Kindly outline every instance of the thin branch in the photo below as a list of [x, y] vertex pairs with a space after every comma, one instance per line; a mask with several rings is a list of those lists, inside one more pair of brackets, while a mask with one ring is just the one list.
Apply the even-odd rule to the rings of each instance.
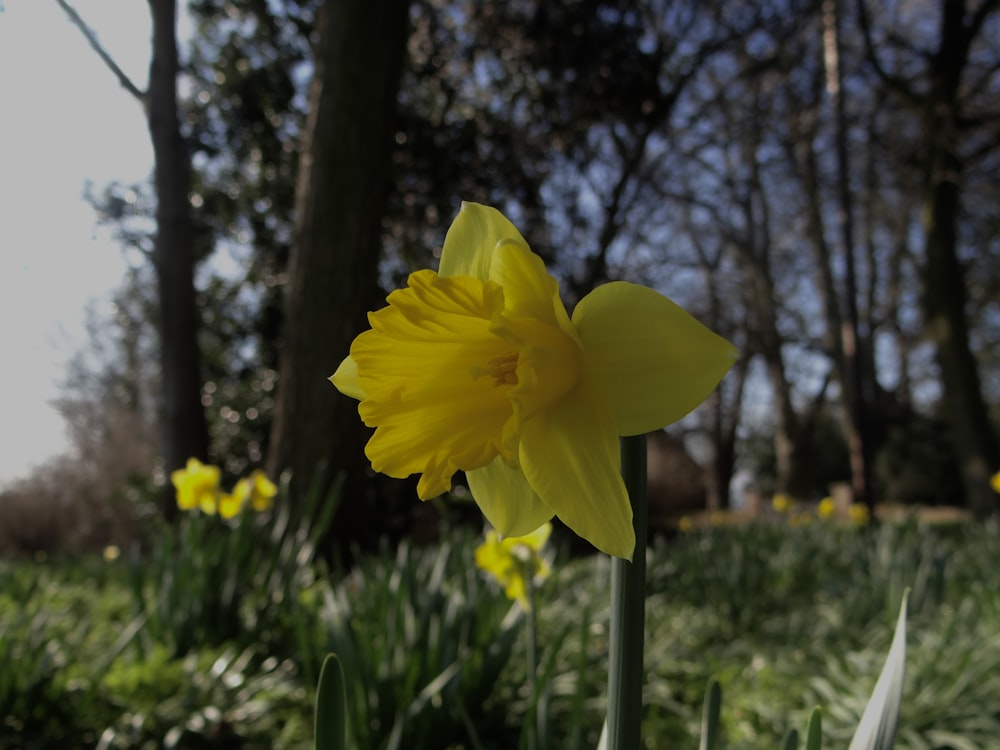
[[55, 0], [69, 17], [71, 22], [78, 28], [93, 49], [118, 79], [121, 86], [131, 94], [145, 107], [146, 103], [146, 93], [137, 87], [102, 46], [95, 33], [83, 20], [74, 8], [65, 0]]
[[965, 41], [967, 48], [972, 42], [981, 30], [984, 23], [989, 15], [997, 10], [1000, 4], [997, 0], [986, 0], [976, 11], [973, 15], [965, 31]]
[[919, 108], [923, 105], [924, 99], [913, 87], [912, 83], [901, 76], [892, 73], [885, 68], [877, 51], [876, 46], [872, 33], [872, 26], [865, 0], [857, 0], [857, 6], [858, 20], [861, 31], [868, 60], [878, 77], [892, 90], [901, 96], [906, 103], [913, 107]]

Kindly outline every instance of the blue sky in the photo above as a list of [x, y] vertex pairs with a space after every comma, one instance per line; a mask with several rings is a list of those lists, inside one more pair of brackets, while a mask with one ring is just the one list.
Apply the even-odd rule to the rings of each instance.
[[[69, 358], [84, 344], [83, 322], [87, 304], [101, 304], [122, 277], [125, 266], [118, 246], [95, 222], [94, 212], [82, 197], [86, 180], [99, 187], [113, 180], [132, 182], [148, 177], [153, 158], [140, 105], [119, 86], [54, 0], [3, 0], [0, 16], [0, 95], [4, 110], [0, 123], [0, 340], [4, 363], [0, 393], [0, 487], [26, 473], [32, 466], [67, 449], [62, 421], [51, 405]], [[80, 0], [72, 3], [139, 87], [146, 85], [149, 50], [149, 21], [147, 3]]]

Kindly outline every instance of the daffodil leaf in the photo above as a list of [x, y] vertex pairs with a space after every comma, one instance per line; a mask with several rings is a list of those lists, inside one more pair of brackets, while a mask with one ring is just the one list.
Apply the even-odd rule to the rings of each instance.
[[343, 669], [339, 659], [335, 654], [328, 654], [324, 660], [321, 670], [317, 691], [315, 709], [315, 750], [344, 750], [346, 746], [346, 685]]
[[781, 750], [798, 750], [798, 733], [796, 729], [790, 728], [784, 736], [780, 746]]
[[848, 750], [889, 750], [893, 745], [902, 696], [905, 670], [906, 642], [906, 610], [909, 591], [903, 596], [894, 636], [887, 659]]
[[821, 710], [817, 706], [811, 714], [807, 732], [805, 750], [821, 750], [822, 736], [822, 731]]
[[721, 687], [719, 681], [714, 679], [709, 684], [705, 695], [701, 727], [700, 750], [714, 750], [718, 738], [721, 707]]

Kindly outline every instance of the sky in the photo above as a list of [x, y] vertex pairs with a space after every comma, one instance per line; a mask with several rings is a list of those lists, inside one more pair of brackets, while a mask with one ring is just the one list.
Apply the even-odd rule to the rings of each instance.
[[[0, 425], [0, 488], [23, 476], [45, 460], [68, 450], [63, 422], [51, 403], [65, 377], [68, 360], [86, 344], [83, 323], [88, 304], [107, 309], [111, 290], [122, 280], [126, 266], [120, 248], [107, 230], [97, 226], [95, 212], [82, 196], [88, 180], [98, 189], [112, 181], [139, 182], [150, 176], [152, 152], [141, 108], [99, 59], [54, 0], [0, 0], [0, 288]], [[146, 2], [71, 1], [118, 63], [140, 88], [145, 88], [148, 70], [150, 27]]]

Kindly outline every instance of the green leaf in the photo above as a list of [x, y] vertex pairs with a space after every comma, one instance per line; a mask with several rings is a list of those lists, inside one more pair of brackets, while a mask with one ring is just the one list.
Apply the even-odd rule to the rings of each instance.
[[821, 750], [822, 738], [821, 715], [821, 711], [818, 706], [812, 712], [808, 726], [807, 731], [805, 750]]
[[334, 654], [328, 654], [325, 659], [322, 666], [317, 690], [315, 712], [315, 750], [346, 750], [346, 689], [344, 673], [339, 658]]
[[796, 729], [790, 728], [786, 733], [783, 738], [780, 746], [782, 750], [797, 750], [798, 746], [798, 733]]
[[905, 667], [906, 647], [906, 610], [909, 590], [903, 596], [895, 632], [888, 656], [857, 730], [848, 750], [889, 750], [893, 745], [902, 697]]
[[700, 750], [713, 750], [718, 737], [721, 707], [721, 686], [717, 680], [712, 680], [709, 684], [704, 701], [701, 733]]

